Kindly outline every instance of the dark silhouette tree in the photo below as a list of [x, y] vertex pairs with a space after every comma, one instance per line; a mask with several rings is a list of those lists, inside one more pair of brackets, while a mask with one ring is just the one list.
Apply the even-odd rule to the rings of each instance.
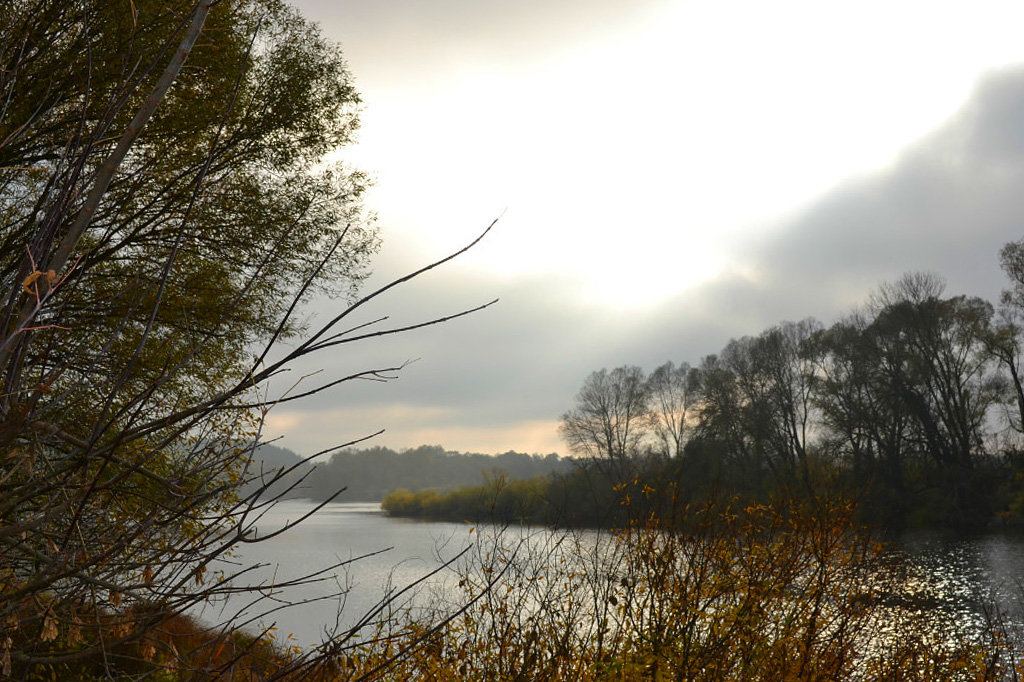
[[[990, 332], [986, 340], [989, 352], [1008, 374], [1010, 396], [1008, 403], [1013, 406], [1008, 412], [1010, 425], [1017, 434], [1024, 434], [1024, 348], [1024, 240], [1005, 244], [999, 253], [1000, 264], [1012, 286], [1001, 293], [998, 315], [994, 318]], [[1019, 443], [1012, 443], [1012, 448], [1020, 449]]]
[[622, 461], [639, 452], [641, 443], [646, 436], [650, 417], [649, 386], [641, 369], [635, 366], [623, 366], [609, 371], [605, 369], [589, 374], [577, 396], [575, 407], [562, 415], [560, 431], [573, 452], [590, 457]]
[[647, 379], [650, 397], [651, 424], [656, 443], [655, 447], [666, 457], [680, 457], [693, 429], [696, 409], [701, 395], [700, 374], [697, 369], [684, 362], [677, 366], [670, 361], [656, 368]]

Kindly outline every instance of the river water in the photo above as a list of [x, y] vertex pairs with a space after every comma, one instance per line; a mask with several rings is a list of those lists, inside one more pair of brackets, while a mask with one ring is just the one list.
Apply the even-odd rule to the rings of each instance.
[[[401, 589], [420, 581], [468, 548], [473, 540], [469, 525], [388, 518], [376, 503], [330, 503], [297, 525], [266, 541], [240, 546], [234, 558], [235, 567], [259, 564], [260, 568], [245, 575], [244, 585], [281, 584], [336, 565], [312, 583], [270, 592], [251, 605], [251, 598], [234, 597], [207, 608], [200, 616], [206, 621], [219, 622], [232, 618], [254, 632], [274, 625], [278, 638], [287, 638], [304, 647], [319, 644], [327, 634], [354, 626], [366, 614], [379, 608], [383, 599], [392, 594], [396, 608], [424, 593], [422, 589], [396, 594]], [[257, 524], [259, 535], [268, 535], [305, 515], [316, 505], [308, 500], [287, 500], [279, 502]], [[422, 588], [454, 577], [450, 569], [428, 578]], [[289, 607], [287, 603], [304, 602]]]
[[[253, 631], [270, 626], [277, 627], [277, 635], [303, 647], [319, 644], [325, 635], [350, 628], [366, 614], [380, 608], [382, 599], [393, 596], [395, 606], [425, 601], [428, 594], [435, 596], [457, 580], [453, 569], [441, 567], [475, 543], [480, 531], [467, 524], [418, 521], [386, 517], [375, 503], [331, 503], [289, 531], [261, 543], [243, 546], [236, 555], [238, 565], [262, 564], [260, 570], [247, 574], [248, 584], [279, 584], [340, 563], [346, 564], [326, 572], [317, 582], [265, 594], [255, 605], [238, 597], [208, 608], [202, 617], [217, 622], [233, 617]], [[906, 590], [900, 606], [912, 609], [938, 609], [957, 621], [983, 626], [987, 605], [996, 604], [1013, 622], [1024, 623], [1022, 603], [1024, 572], [1024, 535], [1000, 532], [960, 539], [938, 533], [913, 533], [894, 538], [897, 549], [909, 557], [902, 580]], [[282, 501], [258, 523], [261, 536], [305, 515], [315, 505], [307, 500]], [[550, 531], [534, 528], [505, 531], [538, 538]], [[399, 590], [427, 577], [421, 589]], [[305, 602], [286, 608], [288, 602]]]

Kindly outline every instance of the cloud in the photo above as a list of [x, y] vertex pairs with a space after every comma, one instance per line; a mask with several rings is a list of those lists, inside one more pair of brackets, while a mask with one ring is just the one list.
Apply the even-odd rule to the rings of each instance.
[[421, 444], [438, 444], [453, 450], [497, 454], [513, 449], [521, 452], [545, 454], [561, 450], [562, 445], [557, 434], [558, 423], [556, 419], [538, 420], [480, 420], [475, 426], [465, 412], [422, 405], [401, 404], [384, 407], [351, 408], [347, 407], [313, 411], [271, 411], [265, 422], [264, 433], [266, 440], [283, 436], [280, 444], [307, 455], [369, 436], [383, 429], [384, 433], [359, 443], [358, 448], [378, 445], [399, 449]]
[[[886, 169], [844, 182], [788, 216], [730, 246], [726, 264], [714, 279], [688, 287], [653, 308], [603, 306], [586, 294], [584, 282], [567, 267], [566, 272], [494, 275], [456, 264], [424, 277], [383, 298], [365, 318], [389, 314], [388, 324], [402, 325], [468, 308], [498, 296], [502, 299], [497, 306], [434, 328], [338, 348], [313, 360], [305, 369], [323, 367], [327, 376], [415, 359], [392, 383], [345, 386], [274, 417], [276, 428], [290, 427], [284, 443], [306, 452], [385, 427], [390, 430], [382, 444], [399, 447], [435, 442], [451, 448], [494, 451], [510, 449], [548, 451], [557, 445], [557, 423], [589, 371], [625, 364], [639, 364], [649, 369], [667, 360], [698, 362], [703, 355], [719, 351], [731, 337], [757, 333], [782, 320], [815, 316], [827, 323], [846, 313], [882, 282], [913, 270], [935, 271], [949, 280], [949, 292], [981, 295], [993, 300], [1003, 284], [996, 253], [1002, 244], [1024, 236], [1024, 67], [991, 73], [976, 89], [968, 103], [948, 122], [910, 147]], [[384, 271], [410, 259], [400, 252], [381, 266]]]
[[1016, 67], [991, 74], [977, 87], [968, 104], [945, 125], [906, 150], [893, 166], [873, 176], [848, 181], [777, 228], [770, 238], [753, 244], [744, 253], [750, 267], [764, 278], [760, 284], [786, 298], [812, 299], [820, 310], [822, 304], [844, 298], [910, 270], [934, 270], [948, 279], [952, 290], [993, 297], [1002, 284], [995, 253], [1003, 243], [1024, 236], [1024, 76], [1024, 68]]
[[650, 369], [667, 359], [697, 363], [703, 355], [719, 351], [730, 338], [755, 334], [779, 322], [813, 316], [829, 324], [863, 302], [878, 285], [913, 270], [933, 271], [948, 280], [947, 293], [978, 295], [994, 301], [1005, 283], [996, 258], [999, 247], [1024, 235], [1024, 66], [993, 72], [977, 86], [968, 102], [944, 125], [908, 147], [887, 169], [847, 180], [766, 229], [731, 246], [728, 266], [716, 277], [682, 291], [640, 319], [619, 351], [632, 362]]
[[339, 2], [335, 0], [298, 0], [295, 4], [305, 15], [317, 17], [330, 26], [350, 55], [377, 54], [383, 46], [389, 57], [352, 64], [355, 73], [375, 81], [392, 85], [422, 87], [455, 71], [468, 68], [512, 66], [519, 69], [527, 61], [541, 62], [553, 53], [568, 52], [621, 30], [623, 26], [644, 20], [649, 13], [669, 4], [666, 0], [636, 0], [627, 3], [620, 0], [521, 0], [497, 3], [462, 0], [390, 0], [386, 2]]
[[[481, 273], [454, 269], [417, 280], [375, 302], [352, 325], [388, 314], [389, 319], [376, 328], [404, 326], [471, 308], [494, 298], [501, 299], [492, 307], [440, 325], [337, 347], [298, 365], [290, 375], [299, 376], [323, 369], [322, 373], [304, 380], [303, 387], [368, 368], [407, 364], [394, 381], [386, 383], [354, 382], [303, 404], [303, 411], [324, 411], [343, 406], [351, 409], [384, 408], [395, 403], [429, 405], [440, 408], [460, 410], [466, 417], [497, 408], [488, 420], [532, 418], [540, 405], [560, 414], [565, 405], [551, 395], [551, 386], [573, 386], [582, 369], [603, 361], [610, 347], [630, 334], [620, 316], [608, 316], [599, 309], [581, 303], [572, 278], [549, 275], [498, 280]], [[328, 318], [328, 303], [320, 301], [318, 319]], [[283, 388], [290, 379], [278, 383]]]

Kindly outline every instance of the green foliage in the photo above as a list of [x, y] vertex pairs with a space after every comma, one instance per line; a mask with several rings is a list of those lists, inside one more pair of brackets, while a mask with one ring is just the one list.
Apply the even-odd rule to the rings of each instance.
[[[129, 617], [139, 605], [156, 604], [172, 615], [205, 601], [226, 585], [207, 575], [209, 565], [246, 536], [246, 506], [238, 488], [251, 444], [257, 440], [266, 403], [255, 393], [263, 363], [250, 353], [300, 332], [293, 308], [315, 292], [349, 297], [365, 276], [367, 261], [377, 244], [373, 221], [360, 204], [367, 179], [361, 174], [329, 163], [327, 155], [355, 133], [358, 101], [340, 51], [279, 0], [160, 1], [32, 0], [0, 6], [0, 409], [0, 676], [11, 669], [62, 676], [60, 665], [142, 641], [155, 625], [150, 619]], [[125, 658], [104, 662], [106, 677], [142, 675]]]
[[[323, 164], [327, 152], [352, 138], [359, 100], [337, 47], [326, 42], [314, 27], [276, 0], [232, 0], [216, 4], [186, 66], [112, 180], [73, 254], [78, 259], [74, 283], [52, 293], [60, 315], [45, 321], [65, 328], [45, 355], [47, 367], [69, 366], [49, 389], [61, 395], [59, 410], [86, 413], [110, 398], [111, 386], [118, 386], [110, 412], [124, 406], [118, 395], [131, 395], [146, 387], [154, 392], [149, 415], [243, 380], [250, 369], [246, 346], [272, 335], [290, 303], [288, 295], [320, 269], [313, 290], [348, 295], [366, 275], [365, 263], [378, 245], [371, 221], [360, 205], [367, 182], [361, 173]], [[81, 143], [80, 162], [85, 169], [105, 158], [162, 70], [134, 71], [162, 61], [161, 53], [176, 42], [193, 2], [139, 2], [125, 6], [110, 2], [38, 0], [21, 12], [0, 16], [5, 48], [0, 58], [9, 75], [0, 80], [5, 105], [0, 122], [0, 281], [11, 292], [25, 276], [25, 254], [30, 245], [40, 267], [48, 255], [34, 244], [43, 208], [66, 200], [59, 193], [85, 192], [62, 163]], [[59, 235], [76, 216], [72, 210], [53, 229]], [[287, 336], [298, 329], [291, 322], [282, 330]]]
[[489, 477], [484, 485], [463, 487], [443, 494], [431, 489], [412, 492], [402, 487], [386, 496], [380, 505], [389, 515], [401, 517], [438, 519], [456, 521], [483, 521], [533, 523], [542, 523], [551, 516], [548, 506], [549, 479], [544, 477], [510, 480], [503, 475]]
[[445, 492], [430, 489], [414, 492], [401, 488], [386, 496], [380, 506], [391, 516], [459, 521], [530, 524], [560, 527], [621, 527], [637, 514], [642, 516], [653, 511], [655, 499], [652, 495], [656, 490], [664, 490], [665, 476], [674, 474], [663, 461], [649, 460], [643, 469], [637, 462], [629, 471], [609, 468], [603, 460], [575, 460], [567, 471], [525, 479], [511, 479], [502, 474], [486, 476], [484, 485], [465, 486]]

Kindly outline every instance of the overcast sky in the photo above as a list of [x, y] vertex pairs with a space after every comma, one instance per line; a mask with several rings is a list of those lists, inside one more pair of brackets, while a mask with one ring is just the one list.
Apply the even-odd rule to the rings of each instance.
[[650, 369], [668, 360], [696, 363], [737, 335], [754, 334], [782, 320], [813, 316], [828, 324], [862, 301], [879, 283], [916, 269], [945, 276], [949, 292], [995, 297], [1003, 285], [996, 254], [1002, 243], [1024, 237], [1024, 8], [1020, 2], [796, 2], [631, 0], [298, 0], [296, 6], [341, 45], [364, 101], [359, 142], [342, 157], [376, 179], [368, 204], [379, 216], [383, 243], [371, 287], [457, 249], [501, 215], [493, 233], [458, 261], [381, 299], [371, 314], [406, 324], [501, 298], [494, 307], [438, 327], [321, 356], [305, 369], [329, 375], [414, 360], [392, 383], [356, 383], [300, 405], [281, 405], [268, 417], [268, 436], [283, 435], [280, 444], [306, 454], [385, 428], [372, 443], [400, 449], [428, 443], [466, 451], [565, 452], [556, 427], [588, 372], [628, 363]]

